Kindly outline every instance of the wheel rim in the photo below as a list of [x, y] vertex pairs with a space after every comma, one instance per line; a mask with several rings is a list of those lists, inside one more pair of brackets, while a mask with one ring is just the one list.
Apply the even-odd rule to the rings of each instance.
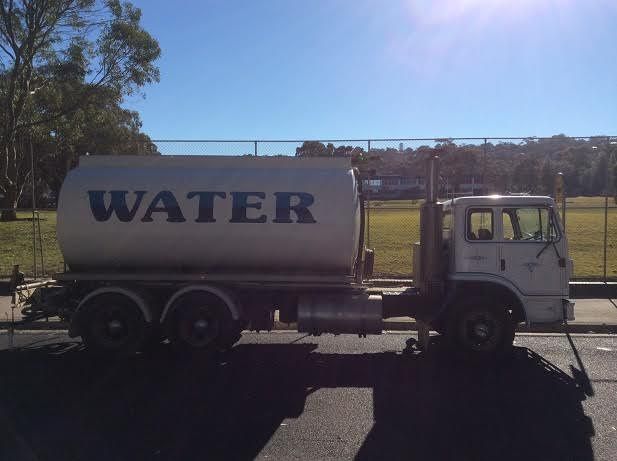
[[468, 348], [475, 351], [488, 352], [494, 350], [498, 347], [502, 333], [503, 327], [499, 319], [493, 312], [481, 310], [464, 313], [461, 320], [459, 334], [464, 345]]
[[115, 349], [124, 346], [131, 338], [133, 331], [129, 315], [125, 308], [115, 305], [109, 305], [105, 306], [100, 306], [97, 310], [93, 324], [92, 331], [96, 343], [108, 349]]
[[215, 341], [219, 334], [220, 328], [220, 323], [215, 311], [207, 306], [194, 307], [187, 308], [185, 312], [179, 312], [178, 329], [178, 336], [182, 341], [191, 346], [197, 348], [204, 348], [209, 346]]

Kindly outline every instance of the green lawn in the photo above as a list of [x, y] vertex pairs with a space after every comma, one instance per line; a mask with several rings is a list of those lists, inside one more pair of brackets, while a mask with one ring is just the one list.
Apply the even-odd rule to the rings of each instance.
[[[370, 224], [367, 234], [369, 246], [375, 249], [375, 273], [380, 276], [393, 277], [411, 275], [413, 242], [419, 240], [419, 201], [390, 201], [386, 202], [372, 202], [370, 210]], [[566, 220], [571, 255], [574, 260], [574, 276], [582, 278], [595, 278], [603, 276], [604, 202], [603, 197], [581, 197], [568, 199], [569, 207]], [[24, 212], [19, 214], [20, 221], [5, 223], [0, 221], [0, 276], [6, 276], [10, 274], [13, 264], [20, 264], [21, 270], [29, 274], [33, 274], [32, 239], [32, 228], [31, 213]], [[41, 230], [43, 241], [45, 272], [51, 274], [62, 269], [62, 258], [57, 245], [55, 232], [56, 220], [56, 212], [41, 212]], [[608, 277], [617, 277], [617, 208], [614, 202], [610, 200], [608, 218], [607, 272]], [[39, 255], [37, 264], [39, 273], [41, 267]]]
[[[0, 222], [0, 276], [9, 276], [15, 263], [20, 265], [20, 270], [28, 275], [33, 275], [33, 245], [32, 212], [19, 212], [18, 221], [10, 222]], [[56, 236], [56, 211], [40, 211], [40, 227], [42, 239], [44, 270], [47, 275], [63, 270], [63, 259], [58, 247]], [[37, 226], [37, 273], [41, 274], [41, 261]]]
[[419, 219], [420, 215], [419, 208], [411, 209], [370, 208], [368, 220], [368, 231], [366, 237], [367, 246], [375, 250], [375, 261], [374, 274], [395, 277], [400, 276], [411, 276], [413, 243], [419, 241], [420, 235]]
[[[371, 208], [368, 243], [375, 251], [375, 274], [387, 276], [410, 276], [412, 264], [412, 244], [419, 239], [419, 209], [395, 209], [383, 208]], [[574, 261], [574, 277], [586, 278], [601, 277], [603, 273], [604, 221], [604, 208], [572, 209], [567, 210], [566, 227], [571, 256]], [[617, 278], [617, 208], [610, 208], [608, 215], [607, 276]]]

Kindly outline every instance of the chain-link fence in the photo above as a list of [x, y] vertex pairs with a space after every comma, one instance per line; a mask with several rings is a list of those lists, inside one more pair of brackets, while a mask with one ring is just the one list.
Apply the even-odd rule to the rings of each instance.
[[[612, 197], [578, 197], [567, 199], [566, 216], [566, 229], [569, 245], [570, 256], [574, 261], [574, 278], [581, 280], [617, 280], [617, 205]], [[367, 246], [375, 250], [375, 276], [379, 278], [412, 278], [412, 247], [414, 242], [419, 241], [420, 228], [419, 215], [420, 201], [410, 200], [408, 205], [402, 206], [403, 201], [380, 201], [374, 200], [367, 204], [367, 224], [366, 238]]]
[[[567, 201], [566, 226], [574, 268], [574, 278], [604, 280], [617, 279], [617, 205], [614, 199], [614, 183], [617, 178], [617, 137], [601, 136], [577, 138], [557, 136], [549, 138], [435, 138], [352, 140], [236, 140], [157, 140], [137, 145], [126, 152], [134, 154], [190, 155], [301, 156], [350, 157], [353, 164], [361, 171], [366, 199], [366, 244], [375, 250], [375, 276], [388, 278], [411, 277], [413, 243], [419, 240], [419, 211], [424, 192], [424, 160], [428, 155], [437, 154], [441, 157], [441, 183], [440, 197], [444, 198], [491, 193], [524, 193], [552, 195], [555, 172], [563, 171], [566, 183]], [[15, 263], [29, 276], [48, 276], [62, 269], [63, 263], [55, 235], [55, 212], [51, 210], [19, 210], [17, 221], [0, 222], [0, 277], [9, 276]]]
[[6, 278], [10, 276], [15, 265], [19, 265], [19, 270], [29, 277], [48, 277], [63, 270], [63, 259], [57, 243], [56, 230], [56, 211], [52, 209], [48, 210], [35, 210], [17, 209], [17, 220], [7, 221], [0, 221], [0, 278]]
[[574, 275], [578, 278], [604, 280], [617, 278], [617, 206], [613, 197], [582, 197], [573, 199], [567, 199], [566, 216], [566, 231], [569, 243], [571, 257], [574, 261]]
[[[604, 208], [604, 197], [587, 198], [598, 203], [586, 205], [576, 205], [584, 199], [570, 199], [567, 207], [566, 226], [571, 256], [574, 261], [574, 278], [589, 280], [617, 280], [617, 206], [611, 197]], [[419, 213], [421, 201], [412, 199], [406, 203], [402, 201], [372, 200], [366, 204], [366, 242], [368, 247], [375, 250], [375, 276], [382, 278], [412, 278], [412, 247], [414, 242], [419, 241]], [[30, 277], [50, 276], [63, 269], [63, 261], [56, 238], [56, 214], [54, 210], [42, 210], [37, 212], [33, 222], [32, 210], [18, 210], [18, 221], [0, 222], [0, 277], [9, 277], [15, 264], [20, 265], [20, 270]]]

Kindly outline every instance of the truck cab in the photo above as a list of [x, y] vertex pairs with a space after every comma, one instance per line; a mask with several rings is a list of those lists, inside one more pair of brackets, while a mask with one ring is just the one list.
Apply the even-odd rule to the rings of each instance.
[[[437, 212], [426, 212], [422, 225], [427, 229], [421, 246], [432, 245], [417, 252], [419, 260], [430, 258], [442, 261], [431, 273], [426, 273], [427, 262], [414, 261], [414, 266], [426, 271], [418, 277], [419, 291], [434, 307], [423, 320], [442, 333], [459, 349], [479, 353], [492, 353], [511, 346], [517, 324], [551, 323], [574, 319], [573, 304], [569, 299], [569, 281], [573, 265], [568, 255], [567, 239], [553, 199], [546, 196], [495, 196], [460, 197], [441, 203], [426, 203], [427, 208], [441, 210], [441, 223], [436, 223]], [[432, 277], [433, 283], [441, 281], [438, 292], [426, 283]]]
[[568, 257], [568, 245], [553, 199], [545, 196], [473, 196], [453, 199], [443, 204], [443, 241], [447, 256], [446, 283], [452, 287], [463, 286], [473, 283], [493, 284], [508, 290], [519, 299], [527, 324], [562, 321], [564, 305], [568, 318], [573, 319], [572, 305], [567, 301], [569, 293], [569, 280], [572, 269], [572, 262]]

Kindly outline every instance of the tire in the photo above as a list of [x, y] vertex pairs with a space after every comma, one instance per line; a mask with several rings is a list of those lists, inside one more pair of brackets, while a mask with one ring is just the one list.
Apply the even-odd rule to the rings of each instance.
[[233, 321], [230, 310], [224, 302], [215, 295], [205, 292], [194, 292], [185, 294], [176, 300], [171, 307], [166, 324], [169, 339], [177, 349], [190, 352], [220, 352], [230, 349], [240, 337], [241, 329], [238, 322]]
[[100, 295], [94, 298], [86, 305], [80, 319], [82, 338], [88, 350], [98, 355], [113, 356], [130, 356], [141, 350], [147, 338], [148, 327], [142, 312], [132, 300], [121, 294], [110, 293]]
[[449, 346], [453, 348], [456, 353], [470, 359], [489, 359], [502, 358], [510, 354], [512, 350], [516, 324], [511, 315], [504, 307], [497, 306], [489, 300], [481, 298], [473, 298], [453, 308], [446, 329], [446, 336]]

